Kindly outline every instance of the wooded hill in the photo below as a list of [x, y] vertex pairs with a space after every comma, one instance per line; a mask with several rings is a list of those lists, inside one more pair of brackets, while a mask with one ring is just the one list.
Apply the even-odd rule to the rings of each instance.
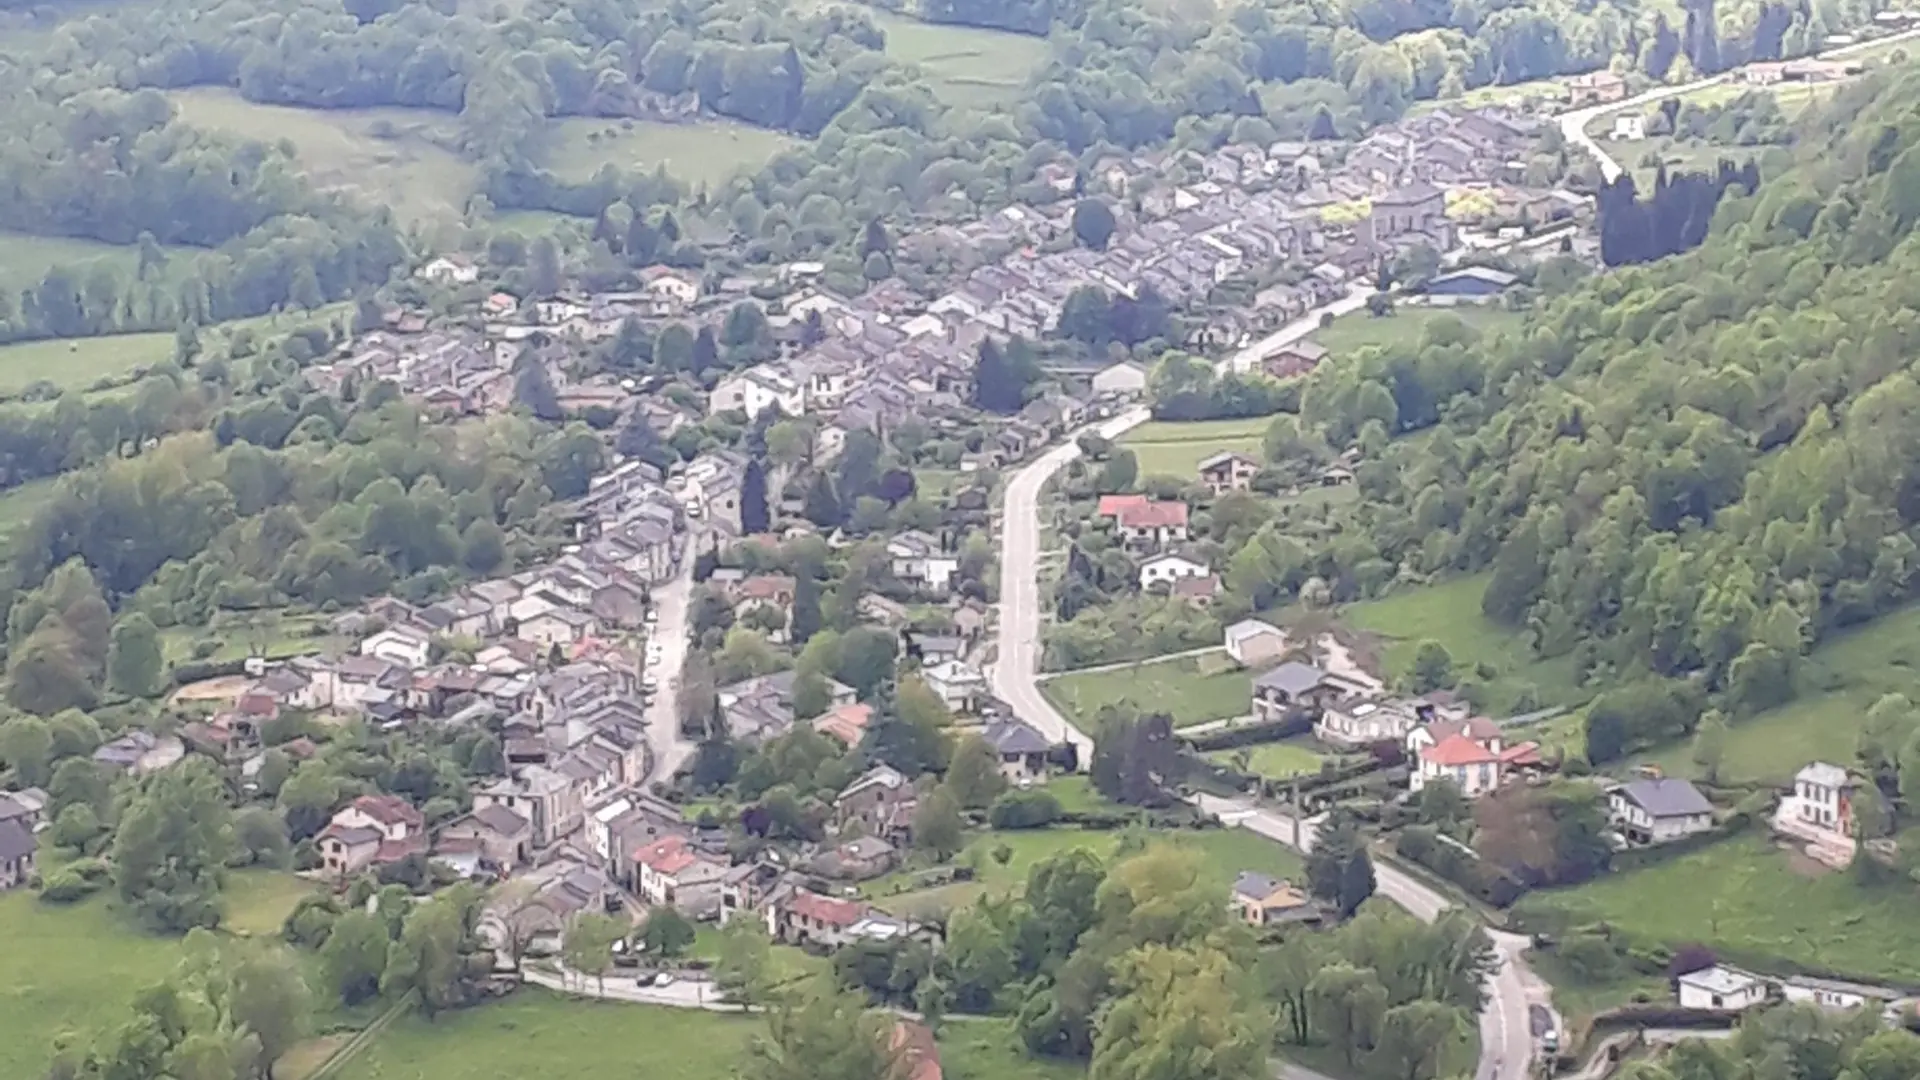
[[[1806, 121], [1798, 166], [1744, 198], [1736, 187], [1722, 200], [1705, 243], [1693, 253], [1600, 276], [1542, 305], [1522, 335], [1489, 343], [1442, 336], [1416, 347], [1365, 350], [1356, 362], [1322, 366], [1304, 388], [1302, 419], [1336, 446], [1358, 443], [1383, 449], [1359, 480], [1374, 509], [1337, 552], [1343, 589], [1373, 592], [1397, 573], [1416, 577], [1492, 567], [1485, 613], [1522, 630], [1540, 656], [1573, 655], [1592, 686], [1615, 685], [1636, 673], [1689, 679], [1743, 712], [1790, 698], [1796, 662], [1815, 640], [1912, 600], [1920, 567], [1920, 315], [1920, 73], [1908, 69], [1851, 88]], [[1698, 710], [1669, 710], [1682, 728]]]

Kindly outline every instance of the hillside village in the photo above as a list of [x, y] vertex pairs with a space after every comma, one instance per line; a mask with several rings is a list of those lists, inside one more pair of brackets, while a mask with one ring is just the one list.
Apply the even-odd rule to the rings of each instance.
[[[453, 427], [519, 411], [575, 426], [596, 450], [578, 493], [545, 509], [562, 534], [503, 571], [312, 613], [308, 645], [174, 665], [165, 709], [74, 754], [107, 784], [210, 770], [246, 805], [283, 818], [286, 861], [307, 889], [281, 935], [304, 948], [302, 918], [380, 911], [387, 889], [422, 898], [483, 886], [471, 929], [487, 948], [486, 994], [529, 983], [574, 995], [687, 1010], [766, 1004], [727, 961], [746, 938], [900, 1013], [887, 1030], [914, 1080], [940, 1080], [940, 1012], [1004, 1022], [1040, 1060], [1056, 973], [976, 960], [1031, 946], [996, 903], [1032, 903], [1050, 872], [1105, 891], [1106, 862], [1176, 849], [1264, 957], [1311, 939], [1306, 958], [1372, 980], [1366, 935], [1430, 934], [1480, 1009], [1516, 1004], [1527, 1023], [1511, 1035], [1542, 1075], [1585, 1072], [1575, 1049], [1611, 1060], [1619, 1033], [1666, 1026], [1723, 1031], [1779, 1001], [1920, 1024], [1920, 989], [1887, 973], [1717, 942], [1636, 939], [1568, 898], [1750, 840], [1785, 873], [1862, 888], [1904, 869], [1900, 838], [1865, 829], [1887, 779], [1811, 758], [1782, 786], [1685, 777], [1640, 753], [1596, 757], [1568, 741], [1569, 709], [1491, 696], [1498, 673], [1423, 639], [1400, 664], [1341, 617], [1391, 584], [1339, 592], [1307, 545], [1345, 536], [1406, 450], [1370, 433], [1337, 450], [1303, 430], [1296, 381], [1333, 364], [1331, 307], [1390, 325], [1398, 305], [1442, 313], [1408, 349], [1470, 350], [1486, 340], [1471, 321], [1526, 306], [1539, 258], [1592, 259], [1592, 198], [1561, 187], [1537, 152], [1550, 124], [1514, 109], [1443, 107], [1359, 139], [1102, 157], [1040, 170], [1050, 198], [889, 237], [865, 292], [833, 288], [821, 263], [790, 263], [760, 278], [648, 265], [636, 290], [507, 290], [483, 259], [438, 257], [356, 316], [353, 331], [297, 373], [306, 390], [346, 405], [394, 391]], [[1020, 707], [1003, 674], [1008, 479], [1062, 443], [1078, 451], [1042, 488], [1038, 656], [1047, 708]], [[0, 890], [67, 888], [105, 858], [95, 830], [69, 842], [72, 779], [0, 793]], [[1230, 448], [1151, 454], [1126, 426], [1214, 377], [1215, 363], [1292, 407], [1255, 411]], [[1479, 1005], [1480, 986], [1528, 950], [1551, 980]], [[1466, 1005], [1447, 1000], [1465, 1018], [1422, 1050], [1419, 1080], [1471, 1043]], [[1567, 83], [1574, 106], [1624, 101], [1626, 83], [1602, 71]], [[1381, 901], [1406, 887], [1455, 909], [1420, 928]], [[1096, 295], [1107, 323], [1146, 319], [1151, 333], [1074, 335]], [[345, 776], [314, 800], [288, 798], [322, 769]], [[1108, 678], [1123, 689], [1078, 700], [1061, 686]], [[1089, 202], [1111, 216], [1110, 235], [1090, 240]], [[1326, 1050], [1304, 1019], [1289, 1049]], [[1589, 990], [1602, 1005], [1577, 1015], [1565, 992]], [[1146, 339], [1191, 350], [1154, 364]], [[1275, 332], [1328, 311], [1311, 333]]]

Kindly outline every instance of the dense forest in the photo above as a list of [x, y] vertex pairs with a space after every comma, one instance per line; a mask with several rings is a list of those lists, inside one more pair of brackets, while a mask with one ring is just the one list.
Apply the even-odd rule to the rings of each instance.
[[1791, 696], [1799, 658], [1823, 636], [1911, 600], [1920, 581], [1920, 349], [1920, 121], [1920, 73], [1902, 71], [1849, 88], [1803, 132], [1800, 165], [1745, 197], [1736, 185], [1721, 201], [1705, 243], [1691, 253], [1599, 276], [1542, 305], [1523, 334], [1486, 342], [1444, 325], [1418, 345], [1362, 350], [1356, 362], [1322, 367], [1306, 383], [1299, 427], [1333, 445], [1369, 448], [1359, 479], [1374, 508], [1321, 556], [1341, 591], [1376, 591], [1395, 579], [1491, 568], [1485, 614], [1522, 631], [1539, 656], [1574, 655], [1585, 678], [1668, 677], [1721, 694], [1732, 713], [1753, 711]]

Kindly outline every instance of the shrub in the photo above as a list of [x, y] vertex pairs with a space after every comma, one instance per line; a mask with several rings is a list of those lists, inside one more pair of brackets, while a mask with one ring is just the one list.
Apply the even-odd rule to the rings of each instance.
[[988, 819], [994, 829], [1009, 830], [1041, 828], [1057, 823], [1062, 815], [1062, 808], [1057, 798], [1044, 789], [1023, 791], [1009, 791], [998, 797], [989, 809]]
[[40, 895], [42, 901], [54, 904], [68, 904], [77, 902], [99, 890], [103, 883], [90, 881], [69, 869], [61, 869], [45, 878]]

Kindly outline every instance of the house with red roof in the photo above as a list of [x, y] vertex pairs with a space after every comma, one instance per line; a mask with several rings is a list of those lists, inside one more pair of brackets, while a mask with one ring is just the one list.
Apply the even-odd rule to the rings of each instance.
[[351, 876], [371, 866], [391, 864], [417, 853], [424, 853], [427, 847], [424, 817], [407, 800], [391, 795], [366, 795], [358, 798], [334, 815], [327, 826], [315, 839], [324, 867], [338, 877]]
[[728, 867], [693, 849], [683, 835], [669, 835], [634, 852], [636, 890], [643, 901], [652, 906], [670, 906], [693, 919], [718, 914], [723, 883]]
[[1417, 792], [1430, 782], [1445, 779], [1470, 798], [1496, 790], [1522, 770], [1540, 766], [1538, 744], [1529, 741], [1508, 746], [1498, 725], [1483, 716], [1457, 720], [1434, 721], [1408, 734], [1408, 747], [1416, 765], [1410, 777], [1410, 788]]
[[862, 940], [892, 940], [910, 932], [907, 924], [875, 909], [862, 901], [824, 896], [804, 889], [796, 889], [781, 901], [767, 908], [767, 922], [770, 935], [789, 944], [834, 949]]
[[1151, 500], [1122, 506], [1113, 516], [1118, 531], [1126, 543], [1137, 548], [1164, 548], [1189, 539], [1189, 508], [1185, 503], [1175, 500]]

